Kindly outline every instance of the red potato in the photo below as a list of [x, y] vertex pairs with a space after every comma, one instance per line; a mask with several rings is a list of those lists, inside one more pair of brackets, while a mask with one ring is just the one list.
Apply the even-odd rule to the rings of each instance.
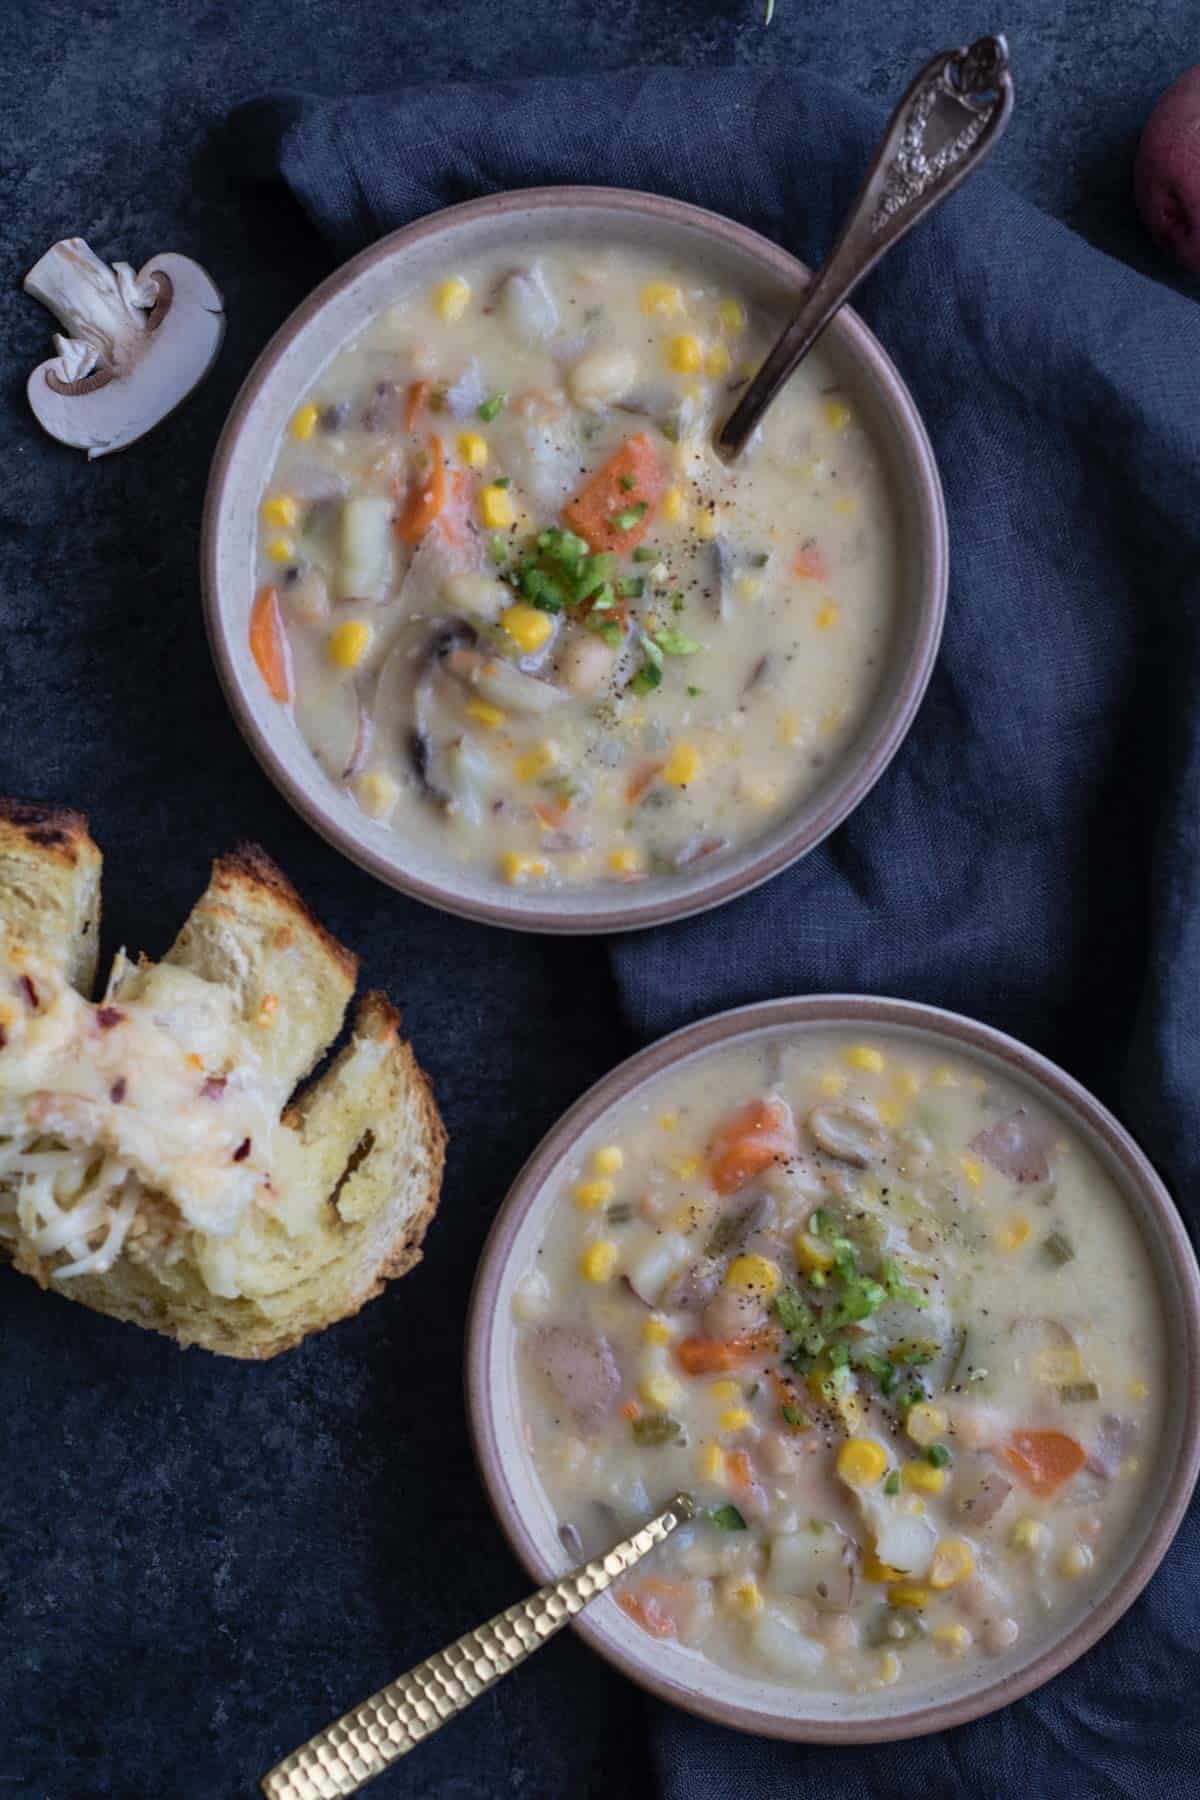
[[1137, 154], [1134, 173], [1135, 198], [1144, 224], [1157, 245], [1190, 270], [1200, 272], [1200, 64], [1184, 72], [1160, 98], [1144, 127]]

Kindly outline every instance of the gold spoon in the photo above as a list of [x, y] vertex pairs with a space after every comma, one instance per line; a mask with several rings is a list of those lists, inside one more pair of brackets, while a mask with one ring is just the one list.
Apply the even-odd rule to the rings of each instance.
[[981, 38], [967, 47], [941, 51], [920, 72], [900, 102], [828, 258], [814, 274], [801, 305], [714, 439], [716, 452], [729, 462], [741, 452], [762, 416], [830, 320], [880, 258], [984, 161], [1003, 133], [1012, 112], [1014, 93], [1006, 39], [998, 35]]
[[654, 1517], [599, 1558], [587, 1562], [458, 1639], [377, 1692], [280, 1761], [260, 1782], [266, 1800], [326, 1800], [355, 1793], [459, 1713], [531, 1654], [697, 1511], [692, 1496], [680, 1492]]

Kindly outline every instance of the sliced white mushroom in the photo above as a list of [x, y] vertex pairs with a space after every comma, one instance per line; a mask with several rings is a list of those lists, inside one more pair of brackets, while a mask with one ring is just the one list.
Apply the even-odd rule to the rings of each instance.
[[26, 385], [30, 405], [41, 426], [58, 441], [86, 450], [90, 459], [116, 451], [137, 440], [178, 406], [210, 369], [225, 329], [221, 294], [203, 269], [188, 258], [170, 252], [153, 258], [135, 274], [128, 264], [105, 265], [80, 237], [56, 242], [25, 276], [24, 289], [56, 315], [66, 332], [55, 336], [56, 357], [38, 365]]

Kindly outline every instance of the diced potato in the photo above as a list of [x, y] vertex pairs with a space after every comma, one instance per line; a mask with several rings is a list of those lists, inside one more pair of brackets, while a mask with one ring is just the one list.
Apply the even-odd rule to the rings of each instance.
[[637, 380], [638, 368], [635, 355], [626, 348], [617, 346], [593, 351], [583, 356], [570, 370], [566, 384], [572, 400], [583, 408], [599, 408], [613, 404], [629, 393]]
[[787, 1676], [803, 1676], [815, 1674], [822, 1667], [826, 1654], [825, 1647], [803, 1632], [797, 1624], [779, 1609], [771, 1607], [763, 1610], [754, 1623], [750, 1636], [750, 1649], [756, 1659], [777, 1673]]
[[344, 502], [341, 514], [338, 569], [336, 584], [338, 598], [380, 601], [385, 597], [393, 576], [393, 505], [390, 499], [377, 496], [361, 496]]
[[512, 600], [512, 590], [500, 581], [477, 572], [460, 572], [447, 577], [441, 588], [441, 599], [451, 613], [464, 613], [493, 623]]

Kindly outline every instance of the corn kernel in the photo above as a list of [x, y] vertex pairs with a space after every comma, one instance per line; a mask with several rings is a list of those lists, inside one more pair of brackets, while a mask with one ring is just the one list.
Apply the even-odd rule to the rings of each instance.
[[282, 563], [291, 561], [295, 554], [295, 541], [289, 536], [285, 534], [273, 538], [266, 546], [267, 555], [271, 560]]
[[514, 771], [519, 781], [528, 782], [535, 780], [555, 766], [558, 761], [558, 746], [551, 740], [546, 740], [517, 759], [514, 765]]
[[660, 510], [662, 517], [670, 522], [679, 522], [683, 520], [686, 510], [683, 492], [677, 487], [670, 487], [664, 495]]
[[720, 1483], [725, 1479], [726, 1467], [724, 1451], [718, 1444], [710, 1442], [701, 1446], [698, 1462], [699, 1479], [712, 1483]]
[[838, 1454], [836, 1467], [838, 1475], [849, 1487], [862, 1488], [872, 1485], [883, 1476], [887, 1468], [888, 1459], [883, 1447], [871, 1438], [852, 1437], [843, 1444]]
[[931, 1634], [935, 1646], [941, 1654], [949, 1656], [961, 1655], [971, 1646], [973, 1639], [970, 1631], [963, 1623], [955, 1622], [936, 1627]]
[[1140, 1379], [1130, 1383], [1128, 1389], [1129, 1398], [1136, 1401], [1144, 1400], [1148, 1395], [1149, 1391], [1148, 1384]]
[[468, 703], [465, 709], [469, 717], [489, 728], [497, 728], [506, 721], [507, 715], [503, 710], [490, 703], [474, 697]]
[[534, 607], [519, 602], [508, 608], [501, 616], [500, 624], [524, 654], [530, 654], [543, 646], [553, 630], [553, 624], [551, 616]]
[[746, 1428], [752, 1422], [752, 1415], [748, 1409], [742, 1407], [728, 1408], [720, 1414], [719, 1421], [720, 1430], [729, 1433], [736, 1433]]
[[895, 1651], [887, 1650], [880, 1654], [878, 1669], [878, 1680], [881, 1686], [893, 1686], [898, 1680], [902, 1672], [902, 1664], [901, 1659]]
[[1059, 1571], [1066, 1579], [1078, 1579], [1090, 1569], [1094, 1560], [1093, 1552], [1089, 1546], [1083, 1543], [1075, 1543], [1068, 1547], [1059, 1561]]
[[838, 1097], [844, 1092], [847, 1084], [847, 1078], [840, 1072], [833, 1070], [828, 1070], [820, 1076], [817, 1086], [821, 1094], [826, 1097]]
[[347, 620], [335, 628], [330, 634], [327, 645], [328, 655], [337, 667], [348, 670], [355, 668], [365, 654], [372, 636], [371, 625], [359, 620]]
[[729, 336], [738, 336], [746, 327], [746, 313], [741, 303], [735, 299], [728, 298], [721, 301], [717, 308], [717, 320], [722, 331]]
[[668, 1111], [660, 1116], [659, 1125], [664, 1131], [672, 1132], [678, 1127], [679, 1117], [677, 1111]]
[[594, 1169], [598, 1175], [612, 1175], [620, 1172], [624, 1165], [624, 1153], [620, 1146], [614, 1144], [601, 1147], [594, 1152], [592, 1160]]
[[527, 880], [544, 877], [548, 871], [548, 866], [543, 859], [527, 854], [514, 851], [509, 851], [501, 858], [501, 870], [505, 880], [511, 885], [519, 885]]
[[1033, 1517], [1023, 1517], [1014, 1524], [1010, 1536], [1010, 1544], [1014, 1549], [1031, 1552], [1035, 1551], [1043, 1545], [1048, 1536], [1048, 1530], [1043, 1523]]
[[660, 1314], [653, 1314], [643, 1322], [642, 1334], [643, 1341], [650, 1345], [665, 1346], [670, 1342], [673, 1334], [670, 1322]]
[[286, 529], [293, 529], [299, 521], [300, 511], [298, 503], [290, 494], [282, 493], [264, 500], [261, 511], [263, 519], [268, 525]]
[[745, 1618], [754, 1617], [762, 1608], [765, 1603], [757, 1582], [753, 1576], [743, 1576], [730, 1581], [723, 1589], [723, 1595], [730, 1610]]
[[581, 1257], [580, 1270], [585, 1280], [597, 1284], [603, 1284], [610, 1280], [615, 1271], [619, 1253], [617, 1244], [609, 1240], [599, 1240], [587, 1246]]
[[822, 411], [825, 421], [831, 430], [842, 431], [849, 425], [853, 416], [850, 408], [845, 402], [835, 398], [825, 400]]
[[457, 441], [458, 453], [465, 466], [478, 470], [484, 468], [488, 459], [488, 448], [485, 440], [479, 433], [467, 431], [460, 434]]
[[465, 314], [471, 299], [471, 288], [463, 278], [455, 276], [444, 281], [435, 288], [433, 295], [434, 308], [442, 322], [453, 323], [460, 321]]
[[920, 1079], [910, 1070], [901, 1070], [894, 1076], [894, 1088], [897, 1095], [903, 1099], [911, 1099], [920, 1091]]
[[684, 742], [676, 745], [669, 754], [661, 772], [661, 777], [664, 782], [677, 787], [684, 787], [696, 779], [700, 768], [700, 757], [694, 746]]
[[613, 1198], [614, 1188], [612, 1181], [606, 1178], [597, 1178], [579, 1182], [574, 1189], [574, 1196], [576, 1203], [581, 1209], [589, 1211], [595, 1210], [609, 1202]]
[[682, 1385], [666, 1370], [658, 1370], [646, 1376], [639, 1385], [639, 1392], [645, 1404], [659, 1411], [668, 1412], [680, 1404], [683, 1397]]
[[[965, 1178], [971, 1187], [978, 1189], [982, 1184], [984, 1177], [984, 1172], [981, 1163], [974, 1157], [965, 1155], [960, 1158], [960, 1167]], [[939, 1083], [935, 1085], [945, 1085]]]
[[974, 1572], [975, 1560], [971, 1545], [961, 1538], [949, 1537], [940, 1540], [935, 1547], [927, 1578], [931, 1587], [939, 1591], [947, 1589], [966, 1579]]
[[[669, 1160], [667, 1166], [680, 1180], [690, 1181], [699, 1173], [701, 1166], [700, 1160], [694, 1156], [676, 1157]], [[689, 1213], [693, 1210], [689, 1207], [683, 1210]]]
[[714, 1399], [724, 1403], [738, 1401], [741, 1395], [741, 1386], [735, 1379], [727, 1378], [714, 1382], [710, 1390]]
[[683, 292], [677, 284], [662, 280], [657, 280], [648, 283], [642, 291], [641, 306], [643, 313], [649, 316], [659, 315], [665, 317], [676, 316], [684, 311]]
[[637, 849], [631, 846], [624, 846], [613, 850], [609, 857], [609, 867], [616, 875], [631, 875], [639, 872], [642, 865], [641, 855]]
[[290, 425], [291, 436], [298, 441], [307, 441], [313, 435], [319, 416], [319, 410], [314, 404], [310, 403], [303, 406], [293, 415]]
[[773, 1296], [779, 1289], [782, 1283], [782, 1277], [778, 1266], [768, 1258], [757, 1254], [742, 1254], [733, 1258], [726, 1271], [725, 1284], [737, 1291], [756, 1294], [766, 1298]]
[[377, 818], [383, 817], [391, 811], [397, 796], [397, 785], [385, 771], [367, 771], [359, 776], [355, 784], [356, 797], [362, 810], [370, 816]]
[[902, 1481], [906, 1488], [924, 1493], [936, 1494], [942, 1491], [946, 1479], [944, 1470], [934, 1467], [926, 1461], [913, 1461], [906, 1465], [902, 1472]]
[[833, 510], [839, 515], [845, 517], [852, 517], [858, 512], [858, 502], [855, 497], [847, 495], [836, 496], [833, 502]]
[[928, 1589], [918, 1583], [899, 1582], [890, 1586], [887, 1597], [890, 1606], [922, 1611], [929, 1605], [931, 1597]]
[[837, 623], [839, 616], [839, 609], [835, 603], [827, 600], [819, 609], [816, 615], [815, 622], [818, 629], [823, 631], [831, 629]]
[[705, 357], [704, 367], [706, 375], [712, 379], [721, 379], [729, 373], [731, 366], [730, 352], [725, 344], [718, 342], [709, 349]]
[[776, 742], [782, 747], [794, 747], [802, 735], [802, 725], [799, 715], [794, 711], [789, 710], [780, 714], [776, 723]]
[[894, 1099], [886, 1099], [879, 1102], [876, 1109], [880, 1121], [889, 1128], [894, 1129], [900, 1126], [905, 1116], [907, 1108], [898, 1100]]
[[873, 1073], [881, 1073], [886, 1065], [883, 1053], [877, 1047], [866, 1045], [855, 1045], [847, 1048], [844, 1054], [844, 1059], [848, 1066], [861, 1071]]
[[702, 541], [711, 541], [716, 538], [718, 531], [718, 524], [715, 511], [712, 506], [701, 508], [695, 520], [694, 529], [695, 536]]
[[762, 591], [762, 582], [759, 577], [744, 573], [736, 577], [734, 584], [735, 596], [739, 602], [748, 604], [757, 600]]
[[1023, 1246], [1031, 1235], [1032, 1226], [1028, 1218], [1021, 1214], [1013, 1214], [1001, 1225], [996, 1235], [997, 1244], [1002, 1251], [1011, 1252]]
[[687, 374], [697, 373], [703, 366], [704, 354], [702, 346], [698, 338], [694, 334], [686, 333], [673, 337], [668, 346], [668, 362], [675, 372]]
[[883, 1584], [888, 1584], [901, 1580], [902, 1572], [881, 1561], [877, 1554], [872, 1550], [865, 1554], [862, 1565], [862, 1573], [866, 1580]]
[[493, 530], [503, 530], [511, 527], [515, 519], [515, 509], [509, 490], [489, 483], [480, 489], [479, 496], [479, 510], [484, 525]]
[[933, 1443], [945, 1433], [948, 1425], [948, 1417], [944, 1410], [926, 1402], [918, 1402], [907, 1411], [905, 1422], [906, 1432], [912, 1440], [923, 1447]]
[[797, 1232], [793, 1241], [794, 1256], [798, 1266], [806, 1272], [825, 1271], [833, 1266], [834, 1259], [833, 1252], [819, 1238], [802, 1230]]

